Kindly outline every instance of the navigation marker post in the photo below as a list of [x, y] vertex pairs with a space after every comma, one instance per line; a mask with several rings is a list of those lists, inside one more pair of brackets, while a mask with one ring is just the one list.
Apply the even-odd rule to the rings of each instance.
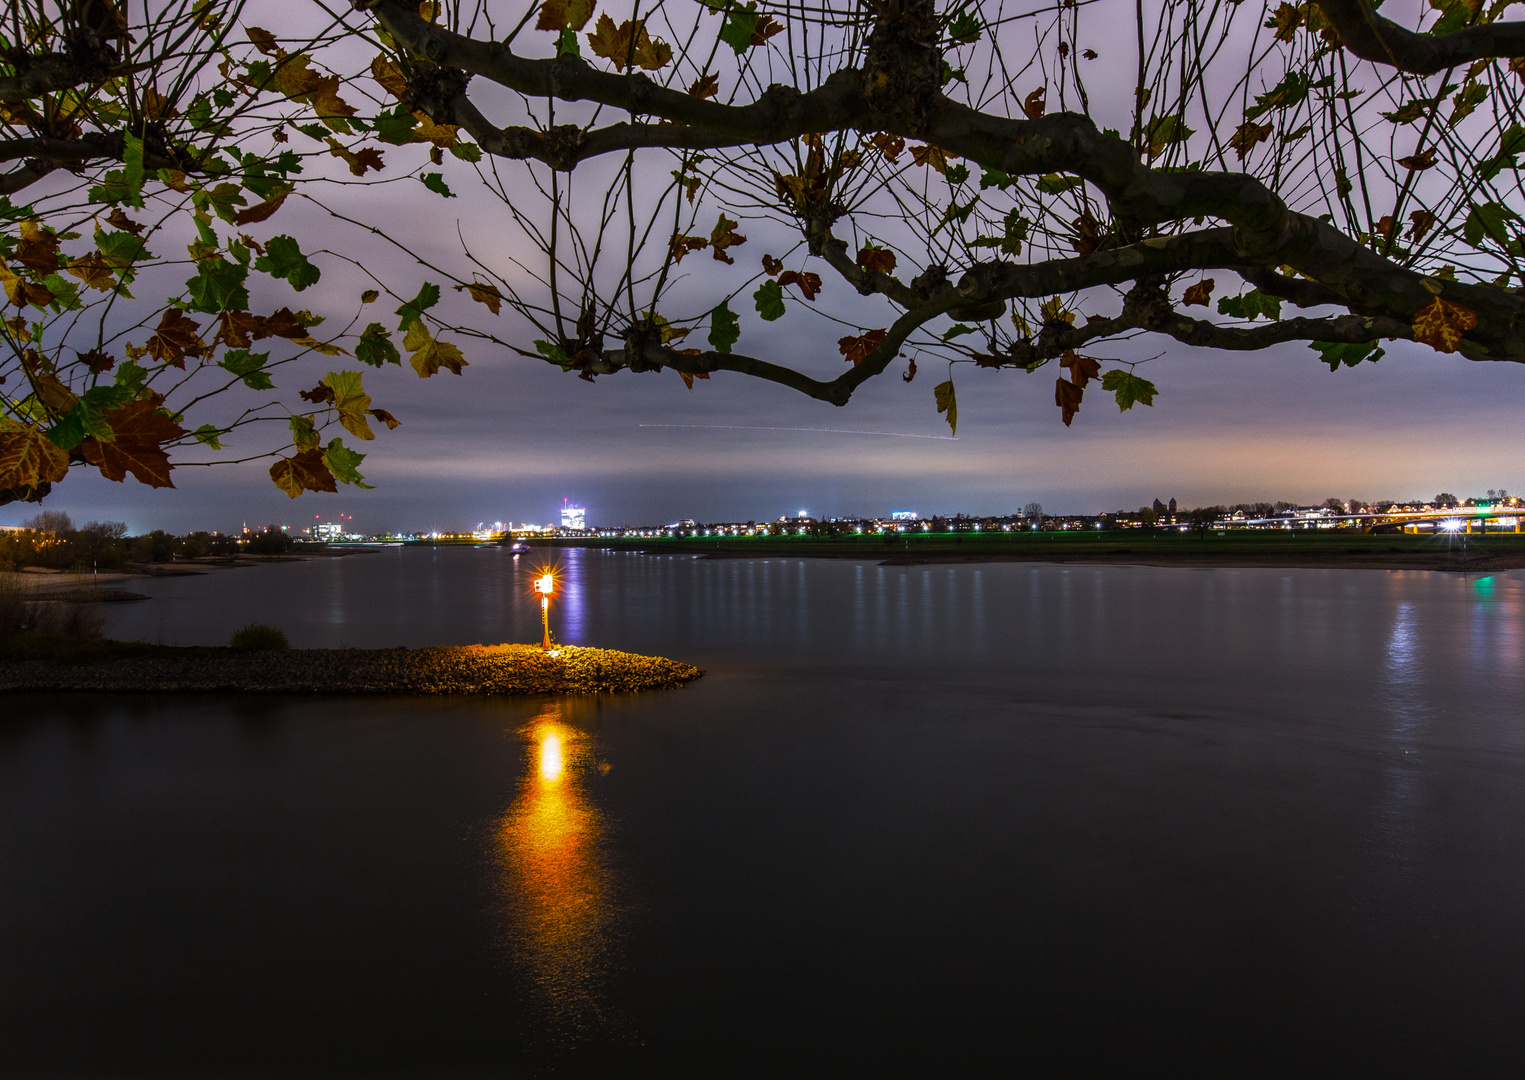
[[548, 651], [553, 647], [549, 631], [548, 618], [549, 603], [554, 592], [555, 584], [554, 574], [546, 568], [534, 581], [533, 586], [534, 591], [540, 595], [543, 633], [542, 648]]

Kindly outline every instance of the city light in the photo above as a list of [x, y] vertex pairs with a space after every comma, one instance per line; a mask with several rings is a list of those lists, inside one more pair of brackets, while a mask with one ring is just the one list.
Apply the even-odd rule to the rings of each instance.
[[1439, 527], [1443, 532], [1454, 533], [1460, 531], [1463, 527], [1463, 522], [1455, 518], [1451, 518], [1440, 522]]
[[549, 629], [548, 615], [550, 601], [556, 586], [555, 571], [553, 567], [544, 566], [537, 569], [537, 575], [532, 584], [533, 591], [540, 595], [543, 633], [542, 648], [549, 651], [553, 646]]

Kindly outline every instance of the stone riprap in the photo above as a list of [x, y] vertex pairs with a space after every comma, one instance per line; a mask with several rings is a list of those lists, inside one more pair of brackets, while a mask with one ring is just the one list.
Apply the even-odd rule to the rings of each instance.
[[226, 648], [150, 647], [139, 653], [78, 663], [47, 658], [0, 662], [0, 692], [49, 691], [309, 693], [436, 695], [442, 694], [503, 695], [610, 693], [676, 687], [701, 676], [700, 669], [672, 660], [604, 649], [564, 646], [546, 652], [537, 646], [508, 644], [491, 646], [447, 646], [416, 649], [302, 649], [275, 651], [238, 651]]

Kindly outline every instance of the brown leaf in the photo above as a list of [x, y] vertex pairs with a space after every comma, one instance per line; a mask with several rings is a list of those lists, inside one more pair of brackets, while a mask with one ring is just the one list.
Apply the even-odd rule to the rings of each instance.
[[1248, 120], [1237, 128], [1233, 137], [1229, 140], [1228, 145], [1235, 150], [1240, 161], [1243, 162], [1254, 146], [1270, 137], [1275, 129], [1272, 124], [1258, 124]]
[[636, 64], [647, 70], [658, 70], [671, 62], [672, 52], [670, 45], [658, 39], [654, 40], [650, 37], [644, 20], [634, 23], [628, 19], [617, 27], [607, 14], [602, 14], [595, 26], [595, 31], [586, 35], [593, 54], [612, 61], [618, 70], [625, 70]]
[[1022, 104], [1023, 113], [1030, 119], [1040, 119], [1045, 113], [1047, 86], [1041, 86], [1025, 97]]
[[118, 362], [115, 357], [98, 349], [93, 349], [78, 354], [79, 361], [84, 364], [91, 373], [100, 374], [112, 370]]
[[596, 0], [547, 0], [541, 5], [535, 29], [545, 31], [557, 31], [568, 29], [575, 31], [581, 31], [591, 16], [596, 5]]
[[856, 366], [883, 343], [886, 336], [886, 330], [871, 330], [860, 336], [845, 336], [838, 340], [839, 350], [846, 360]]
[[764, 254], [762, 257], [762, 264], [766, 274], [771, 277], [776, 277], [783, 271], [784, 265], [781, 259], [776, 259], [770, 254]]
[[0, 489], [37, 486], [43, 483], [56, 483], [65, 478], [69, 464], [68, 454], [49, 441], [38, 426], [19, 422], [6, 417], [0, 417]]
[[675, 233], [670, 242], [671, 253], [674, 261], [680, 263], [685, 255], [692, 251], [701, 250], [709, 245], [709, 240], [703, 237], [690, 236], [682, 233]]
[[1072, 350], [1066, 350], [1059, 360], [1060, 366], [1067, 368], [1070, 372], [1070, 381], [1082, 390], [1092, 378], [1100, 378], [1100, 361], [1096, 359], [1078, 355]]
[[892, 164], [896, 162], [900, 153], [904, 150], [906, 144], [904, 138], [880, 132], [870, 137], [869, 142], [870, 146], [877, 150]]
[[308, 327], [306, 322], [283, 306], [268, 317], [260, 319], [260, 324], [253, 336], [257, 339], [268, 337], [280, 337], [295, 341], [308, 336]]
[[238, 212], [234, 215], [234, 224], [240, 226], [265, 221], [276, 212], [290, 193], [291, 189], [283, 187], [273, 196], [259, 203]]
[[279, 458], [270, 468], [270, 475], [275, 484], [292, 498], [296, 498], [305, 490], [324, 492], [337, 492], [336, 480], [324, 461], [322, 449], [312, 448], [300, 452], [290, 458]]
[[812, 302], [822, 287], [822, 281], [819, 275], [813, 272], [802, 272], [790, 270], [783, 273], [778, 279], [780, 286], [786, 286], [792, 284], [797, 286], [806, 300]]
[[716, 225], [713, 230], [709, 241], [713, 250], [713, 258], [731, 265], [735, 260], [725, 253], [726, 248], [740, 245], [746, 242], [747, 237], [734, 231], [739, 222], [727, 218], [722, 212], [719, 217]]
[[1394, 219], [1392, 215], [1383, 215], [1379, 220], [1374, 230], [1375, 234], [1383, 237], [1390, 238], [1395, 236], [1400, 224]]
[[1276, 29], [1275, 40], [1285, 43], [1292, 43], [1296, 29], [1302, 25], [1305, 16], [1302, 8], [1294, 6], [1284, 0], [1275, 11], [1266, 28]]
[[935, 146], [912, 146], [911, 151], [912, 157], [915, 164], [928, 166], [945, 175], [948, 160], [957, 160], [958, 155], [950, 154]]
[[1076, 233], [1071, 239], [1071, 245], [1078, 254], [1089, 255], [1098, 249], [1101, 231], [1100, 224], [1089, 211], [1085, 211], [1072, 222]]
[[494, 315], [500, 314], [503, 297], [495, 284], [474, 281], [466, 285], [457, 285], [453, 287], [455, 291], [466, 290], [472, 299], [487, 306]]
[[247, 30], [247, 36], [260, 52], [266, 55], [277, 55], [282, 51], [276, 44], [276, 40], [273, 34], [263, 28], [251, 26]]
[[387, 410], [377, 408], [369, 410], [370, 415], [382, 422], [390, 429], [394, 429], [401, 425], [401, 421], [398, 420], [391, 414]]
[[211, 344], [214, 349], [219, 343], [232, 348], [245, 348], [252, 344], [252, 340], [261, 328], [262, 318], [249, 312], [225, 310], [219, 313], [219, 329]]
[[718, 76], [706, 71], [700, 78], [691, 83], [687, 90], [688, 94], [702, 100], [717, 96], [719, 87]]
[[[39, 398], [51, 413], [57, 416], [61, 416], [69, 411], [78, 400], [78, 396], [66, 387], [52, 374], [34, 376], [33, 381]], [[52, 366], [49, 362], [47, 367], [51, 370]], [[30, 365], [35, 370], [36, 364]]]
[[1065, 426], [1070, 426], [1072, 421], [1080, 406], [1083, 396], [1083, 388], [1061, 377], [1056, 380], [1055, 404], [1062, 410], [1062, 419]]
[[1438, 218], [1432, 213], [1423, 209], [1412, 211], [1409, 217], [1411, 223], [1407, 235], [1415, 243], [1420, 242], [1435, 224]]
[[[345, 147], [334, 138], [328, 137], [326, 141], [331, 156], [342, 158], [348, 164], [350, 172], [356, 176], [364, 176], [367, 170], [381, 171], [383, 167], [383, 158], [379, 150], [373, 147], [364, 148], [358, 151], [353, 151]], [[235, 218], [236, 223], [243, 224], [242, 214]], [[265, 216], [274, 212], [272, 208]]]
[[117, 284], [116, 276], [106, 258], [96, 250], [86, 255], [70, 261], [67, 268], [69, 274], [78, 278], [87, 286], [102, 291], [111, 291]]
[[1194, 285], [1187, 288], [1183, 295], [1183, 305], [1188, 306], [1208, 306], [1209, 298], [1215, 285], [1215, 280], [1211, 278], [1204, 278]]
[[184, 368], [184, 357], [198, 355], [205, 350], [205, 345], [199, 335], [200, 326], [177, 308], [169, 308], [164, 311], [158, 327], [148, 341], [146, 346], [148, 353], [160, 362], [172, 364], [178, 368]]
[[389, 93], [399, 99], [405, 98], [406, 92], [406, 78], [398, 64], [384, 55], [378, 55], [371, 60], [370, 69], [373, 78]]
[[917, 366], [914, 356], [908, 359], [908, 366], [907, 370], [902, 376], [903, 381], [908, 383], [914, 380], [917, 373]]
[[1431, 302], [1414, 315], [1412, 322], [1415, 340], [1428, 345], [1440, 352], [1450, 353], [1456, 351], [1466, 331], [1476, 327], [1478, 322], [1477, 315], [1468, 308], [1436, 296]]
[[301, 391], [299, 395], [302, 399], [316, 405], [334, 404], [335, 400], [335, 391], [325, 383], [321, 383], [310, 391]]
[[865, 270], [872, 272], [892, 273], [896, 267], [897, 261], [895, 253], [888, 249], [871, 245], [865, 245], [857, 254], [857, 264]]
[[762, 46], [771, 38], [783, 31], [784, 26], [767, 13], [761, 13], [758, 17], [749, 40], [749, 46], [754, 47]]
[[45, 307], [53, 301], [53, 294], [46, 286], [26, 280], [13, 272], [4, 263], [0, 261], [0, 283], [9, 302], [19, 307], [30, 304], [40, 307]]
[[1398, 160], [1398, 164], [1406, 169], [1413, 171], [1422, 171], [1433, 167], [1436, 163], [1436, 153], [1433, 149], [1414, 154]]
[[106, 221], [117, 229], [128, 232], [136, 236], [141, 235], [145, 227], [129, 218], [118, 206], [107, 215]]
[[15, 257], [21, 264], [39, 275], [45, 276], [58, 272], [59, 240], [52, 230], [40, 227], [34, 221], [26, 220], [20, 224], [21, 240], [16, 248]]
[[160, 410], [163, 400], [157, 393], [115, 409], [104, 411], [103, 416], [114, 432], [114, 441], [108, 442], [90, 436], [80, 444], [79, 451], [87, 462], [96, 466], [107, 479], [121, 482], [129, 472], [140, 482], [151, 487], [174, 487], [169, 475], [173, 467], [162, 444], [184, 437], [186, 431]]
[[[711, 376], [706, 372], [688, 372], [679, 370], [678, 373], [690, 391], [693, 389], [694, 379], [709, 380]], [[700, 354], [700, 350], [695, 349], [691, 350], [681, 350], [685, 353], [696, 355]]]
[[1094, 60], [1098, 58], [1099, 54], [1093, 49], [1087, 48], [1082, 51], [1081, 55], [1087, 60]]
[[448, 148], [458, 141], [459, 126], [452, 124], [438, 124], [420, 110], [413, 113], [417, 122], [412, 141], [433, 143], [436, 149]]

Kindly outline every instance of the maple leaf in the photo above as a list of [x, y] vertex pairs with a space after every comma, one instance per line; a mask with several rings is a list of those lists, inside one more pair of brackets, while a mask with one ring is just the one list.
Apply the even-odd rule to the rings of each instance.
[[[367, 170], [381, 171], [383, 167], [383, 158], [381, 152], [372, 146], [356, 151], [350, 150], [330, 136], [326, 141], [331, 156], [341, 158], [348, 164], [350, 172], [356, 176], [364, 176]], [[234, 223], [245, 224], [241, 219], [243, 215], [237, 215]], [[273, 207], [265, 216], [274, 212]]]
[[954, 385], [951, 379], [934, 387], [934, 398], [939, 414], [945, 414], [950, 427], [950, 434], [956, 437], [957, 413], [957, 405]]
[[535, 29], [545, 31], [582, 30], [591, 16], [596, 5], [596, 0], [547, 0], [541, 5]]
[[389, 430], [397, 428], [401, 425], [401, 421], [397, 420], [392, 414], [386, 410], [377, 408], [369, 410], [371, 415], [385, 424]]
[[184, 357], [198, 355], [205, 350], [205, 345], [199, 335], [200, 326], [177, 308], [167, 308], [162, 315], [160, 323], [146, 345], [148, 353], [160, 362], [172, 364], [178, 368], [184, 369]]
[[410, 362], [421, 379], [430, 377], [443, 367], [458, 375], [467, 364], [458, 346], [435, 340], [421, 321], [415, 320], [410, 323], [404, 341], [404, 349], [410, 353]]
[[871, 272], [892, 273], [896, 267], [897, 260], [894, 252], [887, 249], [870, 244], [861, 248], [857, 255], [857, 264], [865, 270]]
[[1235, 150], [1240, 161], [1243, 162], [1254, 146], [1270, 137], [1274, 130], [1273, 124], [1259, 124], [1248, 120], [1237, 128], [1233, 137], [1229, 140], [1228, 145]]
[[448, 148], [458, 141], [459, 125], [437, 123], [421, 111], [415, 111], [413, 115], [418, 125], [413, 134], [413, 142], [429, 142], [439, 149]]
[[254, 335], [256, 339], [268, 337], [280, 337], [295, 341], [307, 336], [308, 323], [284, 306], [268, 316], [261, 319], [259, 328]]
[[0, 417], [0, 490], [20, 488], [35, 488], [42, 484], [59, 482], [66, 476], [69, 463], [68, 454], [48, 440], [42, 430], [35, 425], [22, 423], [6, 417]]
[[892, 164], [896, 162], [900, 153], [904, 150], [906, 144], [904, 138], [880, 132], [870, 137], [869, 142], [870, 146], [881, 153]]
[[54, 231], [38, 226], [34, 221], [26, 220], [20, 224], [21, 240], [15, 250], [15, 257], [22, 265], [36, 273], [44, 276], [56, 273], [59, 268], [58, 256], [59, 241]]
[[1415, 314], [1412, 321], [1414, 340], [1428, 345], [1440, 352], [1451, 353], [1456, 351], [1465, 332], [1477, 326], [1478, 320], [1476, 313], [1461, 305], [1444, 300], [1438, 294], [1431, 302]]
[[1040, 305], [1040, 315], [1044, 323], [1065, 323], [1073, 326], [1075, 320], [1075, 312], [1064, 308], [1062, 301], [1057, 296]]
[[107, 217], [107, 222], [117, 229], [130, 233], [135, 236], [141, 236], [145, 227], [129, 218], [120, 207], [114, 207]]
[[695, 80], [687, 89], [688, 94], [702, 100], [717, 96], [719, 87], [718, 76], [706, 71], [700, 78]]
[[856, 366], [881, 345], [886, 336], [886, 330], [871, 330], [860, 336], [846, 336], [839, 339], [839, 350], [846, 360]]
[[701, 250], [709, 245], [709, 240], [703, 237], [691, 236], [676, 232], [670, 240], [670, 249], [674, 261], [680, 263], [685, 255], [692, 251]]
[[1124, 369], [1111, 369], [1101, 377], [1102, 390], [1114, 393], [1120, 412], [1128, 411], [1136, 402], [1152, 407], [1154, 398], [1158, 392], [1157, 387], [1151, 382]]
[[89, 436], [80, 443], [79, 451], [88, 464], [95, 465], [106, 479], [121, 482], [129, 473], [141, 483], [153, 487], [175, 487], [169, 475], [173, 467], [162, 444], [185, 436], [187, 431], [159, 410], [164, 400], [157, 393], [115, 409], [103, 410], [103, 416], [115, 435], [111, 442]]
[[654, 40], [649, 36], [644, 19], [637, 23], [627, 19], [617, 27], [607, 14], [602, 14], [596, 24], [594, 31], [586, 36], [594, 55], [610, 60], [618, 70], [626, 70], [634, 64], [648, 70], [659, 70], [671, 61], [672, 51], [670, 46], [659, 39]]
[[454, 285], [454, 291], [467, 291], [471, 299], [485, 305], [495, 315], [500, 314], [503, 297], [496, 284], [474, 281], [465, 285]]
[[784, 267], [782, 260], [774, 258], [771, 254], [764, 254], [762, 257], [762, 264], [766, 274], [771, 277], [776, 277], [783, 271]]
[[28, 281], [13, 272], [4, 263], [0, 263], [0, 282], [10, 303], [19, 307], [31, 304], [41, 308], [53, 302], [53, 294], [46, 286]]
[[1075, 415], [1078, 411], [1083, 397], [1083, 388], [1061, 377], [1056, 380], [1056, 388], [1055, 403], [1062, 411], [1062, 419], [1065, 426], [1070, 426]]
[[258, 337], [269, 336], [259, 333], [264, 319], [250, 312], [225, 310], [219, 313], [219, 329], [211, 344], [214, 348], [220, 343], [232, 348], [246, 348]]
[[784, 26], [768, 14], [764, 13], [758, 15], [748, 41], [750, 47], [762, 46], [770, 39], [783, 31]]
[[1204, 278], [1194, 285], [1187, 288], [1183, 295], [1183, 304], [1187, 306], [1197, 305], [1202, 306], [1208, 306], [1210, 295], [1215, 285], [1215, 280], [1211, 278]]
[[1072, 350], [1066, 350], [1059, 361], [1060, 366], [1070, 370], [1070, 381], [1082, 389], [1086, 386], [1091, 378], [1099, 377], [1100, 373], [1099, 361], [1093, 358], [1078, 355]]
[[1433, 167], [1436, 163], [1436, 154], [1433, 149], [1411, 155], [1398, 160], [1398, 164], [1406, 169], [1413, 171], [1422, 171]]
[[265, 221], [277, 211], [293, 189], [282, 185], [273, 196], [257, 204], [235, 213], [233, 220], [234, 224], [240, 226]]
[[[709, 380], [711, 376], [706, 372], [688, 372], [679, 370], [678, 373], [689, 390], [692, 391], [694, 379]], [[699, 353], [699, 350], [691, 350], [695, 354]]]
[[950, 154], [938, 147], [926, 145], [910, 147], [913, 160], [917, 165], [929, 166], [941, 174], [946, 175], [948, 160], [958, 160], [958, 155]]
[[783, 273], [778, 279], [779, 285], [784, 286], [792, 284], [798, 286], [804, 298], [812, 302], [822, 287], [822, 282], [820, 276], [813, 272], [802, 272], [790, 270]]
[[1022, 103], [1023, 112], [1030, 119], [1039, 119], [1044, 115], [1046, 104], [1046, 86], [1041, 86], [1025, 97]]
[[727, 218], [722, 212], [719, 217], [710, 238], [714, 259], [730, 264], [734, 263], [734, 259], [725, 254], [725, 248], [742, 245], [748, 237], [734, 232], [738, 222]]
[[1413, 211], [1410, 215], [1410, 226], [1407, 234], [1410, 239], [1416, 242], [1420, 242], [1435, 224], [1437, 220], [1436, 215], [1426, 210], [1421, 209]]
[[1294, 6], [1284, 0], [1264, 25], [1277, 31], [1275, 40], [1285, 43], [1292, 43], [1296, 29], [1303, 24], [1305, 14], [1302, 8]]
[[302, 399], [316, 405], [322, 405], [331, 404], [334, 400], [334, 391], [327, 385], [321, 383], [311, 390], [301, 391], [299, 395]]
[[99, 374], [112, 370], [118, 362], [115, 357], [98, 349], [92, 349], [78, 354], [78, 359], [92, 374]]
[[363, 391], [361, 372], [355, 371], [329, 372], [322, 381], [322, 385], [330, 391], [333, 406], [343, 427], [353, 435], [363, 440], [373, 440], [374, 436], [365, 418], [370, 407], [371, 397]]
[[337, 492], [337, 484], [324, 459], [322, 449], [311, 448], [302, 451], [290, 458], [279, 458], [270, 468], [270, 475], [275, 484], [292, 498], [296, 498], [305, 490], [324, 492]]
[[276, 39], [272, 33], [260, 27], [250, 26], [246, 32], [249, 39], [260, 52], [266, 55], [278, 55], [281, 51], [276, 44]]
[[399, 99], [405, 98], [406, 92], [406, 78], [398, 64], [384, 55], [378, 55], [371, 60], [370, 69], [373, 78], [389, 93]]
[[109, 291], [115, 288], [117, 281], [111, 266], [99, 252], [90, 252], [88, 255], [71, 260], [66, 270], [69, 274], [80, 279], [87, 286], [102, 291]]

